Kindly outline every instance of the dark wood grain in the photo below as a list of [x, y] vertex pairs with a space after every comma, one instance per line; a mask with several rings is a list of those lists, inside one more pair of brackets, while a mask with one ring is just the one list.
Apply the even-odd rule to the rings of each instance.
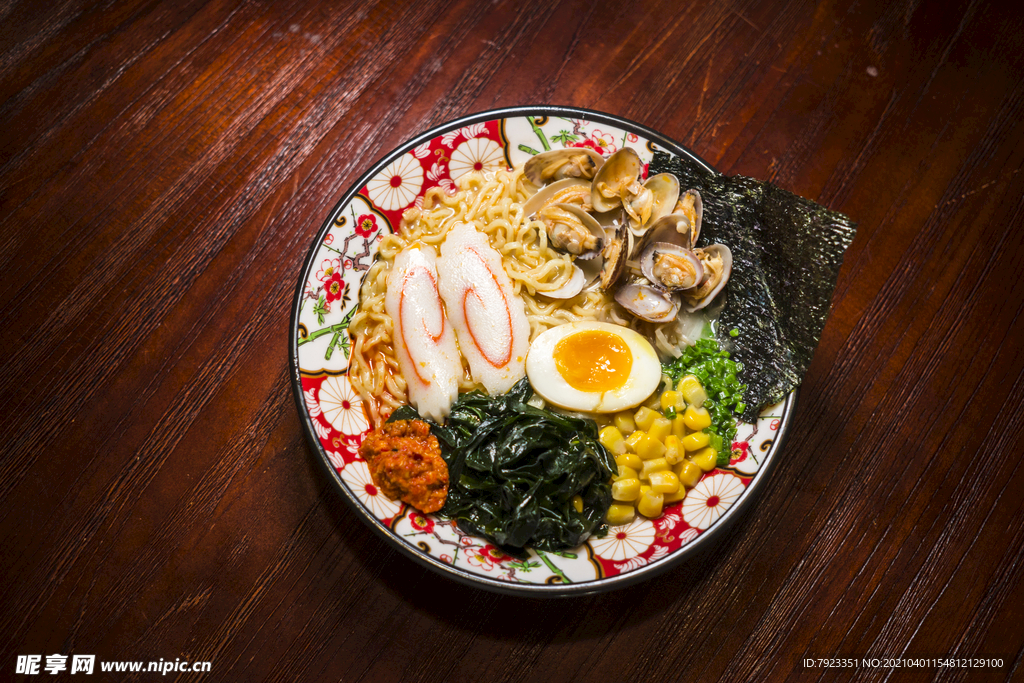
[[[1021, 680], [1024, 676], [1024, 172], [1024, 11], [1018, 3], [971, 0], [760, 0], [620, 3], [556, 2], [231, 2], [224, 0], [35, 3], [22, 0], [0, 5], [0, 412], [3, 551], [0, 555], [0, 679], [13, 680], [18, 654], [91, 653], [104, 660], [208, 660], [213, 671], [178, 680], [510, 681]], [[850, 215], [860, 224], [841, 271], [830, 318], [801, 391], [787, 447], [761, 497], [712, 552], [636, 587], [602, 596], [550, 602], [498, 596], [455, 585], [399, 556], [355, 519], [316, 467], [295, 411], [287, 370], [288, 312], [303, 257], [326, 213], [363, 169], [408, 137], [454, 117], [496, 107], [529, 103], [567, 104], [607, 111], [641, 122], [682, 142], [722, 171], [763, 178]], [[1002, 657], [1002, 668], [808, 669], [804, 657]]]

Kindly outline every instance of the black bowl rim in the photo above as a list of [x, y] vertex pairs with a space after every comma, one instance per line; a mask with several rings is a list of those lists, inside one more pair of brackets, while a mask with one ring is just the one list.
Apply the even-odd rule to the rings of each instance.
[[331, 463], [317, 436], [304, 402], [298, 358], [298, 320], [303, 291], [320, 246], [336, 215], [379, 170], [410, 150], [447, 132], [480, 122], [523, 116], [564, 116], [612, 125], [635, 133], [676, 154], [690, 158], [711, 172], [716, 172], [709, 164], [684, 146], [643, 125], [619, 116], [582, 108], [552, 105], [527, 105], [482, 111], [436, 126], [403, 143], [373, 164], [355, 182], [336, 204], [317, 233], [302, 267], [293, 302], [289, 327], [289, 359], [293, 392], [305, 435], [325, 473], [360, 519], [389, 543], [417, 563], [466, 585], [508, 595], [535, 597], [565, 597], [587, 595], [626, 587], [660, 574], [708, 548], [713, 540], [722, 536], [761, 489], [785, 440], [796, 401], [797, 389], [783, 400], [783, 413], [774, 440], [757, 473], [734, 504], [706, 531], [662, 560], [627, 573], [586, 582], [567, 584], [515, 584], [481, 576], [444, 563], [426, 554], [408, 541], [397, 536], [363, 506], [343, 482]]

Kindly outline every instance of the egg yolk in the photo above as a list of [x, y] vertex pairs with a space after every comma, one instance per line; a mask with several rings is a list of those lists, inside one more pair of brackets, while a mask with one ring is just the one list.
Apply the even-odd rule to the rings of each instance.
[[556, 344], [553, 355], [559, 372], [570, 386], [581, 391], [610, 391], [621, 387], [629, 377], [633, 362], [633, 355], [629, 347], [619, 336], [607, 331], [593, 330], [585, 330], [567, 336]]

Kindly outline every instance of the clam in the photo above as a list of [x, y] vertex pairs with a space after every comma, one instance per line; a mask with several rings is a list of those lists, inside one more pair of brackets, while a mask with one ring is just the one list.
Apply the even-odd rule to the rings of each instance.
[[692, 220], [683, 212], [669, 214], [656, 221], [646, 233], [638, 247], [640, 271], [653, 285], [667, 291], [680, 291], [692, 310], [703, 308], [725, 284], [731, 271], [732, 258], [727, 246], [715, 244], [702, 249], [693, 247], [700, 230], [695, 225], [699, 225], [701, 207], [698, 193], [688, 193], [690, 200], [684, 210], [689, 209]]
[[698, 234], [694, 227], [694, 225], [684, 212], [667, 214], [654, 221], [644, 233], [638, 246], [641, 250], [653, 243], [660, 242], [674, 244], [686, 249], [692, 249]]
[[727, 246], [720, 244], [713, 244], [705, 248], [693, 250], [699, 259], [705, 274], [704, 281], [696, 288], [683, 292], [684, 305], [687, 311], [692, 312], [705, 308], [720, 293], [727, 283], [731, 274], [732, 262], [731, 252]]
[[580, 259], [590, 259], [599, 255], [604, 245], [605, 234], [604, 230], [593, 217], [576, 205], [563, 203], [553, 203], [543, 207], [537, 212], [537, 216], [545, 225], [552, 246], [574, 255]]
[[642, 185], [636, 188], [637, 182], [623, 190], [621, 198], [623, 208], [629, 218], [630, 229], [637, 233], [647, 224], [650, 218], [654, 204], [654, 196], [652, 190]]
[[604, 158], [594, 150], [589, 148], [565, 148], [543, 152], [534, 156], [525, 163], [524, 172], [528, 180], [536, 186], [541, 187], [550, 183], [567, 178], [593, 179], [598, 170], [605, 162]]
[[673, 210], [673, 213], [680, 213], [686, 216], [690, 222], [692, 235], [691, 241], [691, 245], [695, 245], [699, 236], [701, 228], [703, 209], [701, 196], [697, 190], [690, 189], [683, 193], [680, 197]]
[[523, 206], [526, 216], [532, 216], [545, 206], [554, 203], [565, 203], [577, 205], [586, 210], [590, 208], [591, 184], [588, 180], [576, 178], [566, 178], [547, 185], [528, 199]]
[[[538, 290], [538, 293], [550, 298], [567, 299], [574, 297], [586, 288], [605, 277], [605, 268], [606, 262], [601, 245], [609, 243], [606, 232], [596, 222], [594, 218], [573, 204], [552, 203], [540, 209], [542, 220], [551, 221], [552, 225], [548, 224], [549, 238], [554, 246], [575, 254], [576, 243], [582, 251], [576, 257], [573, 264], [574, 272], [567, 282], [554, 290], [544, 291]], [[596, 241], [594, 248], [588, 248], [592, 241], [579, 230], [581, 224]], [[568, 237], [568, 243], [563, 242]]]
[[662, 173], [649, 178], [636, 193], [629, 193], [623, 196], [623, 206], [629, 217], [630, 228], [636, 236], [642, 235], [647, 227], [669, 212], [677, 203], [679, 195], [679, 183], [675, 176], [667, 173]]
[[667, 173], [661, 173], [650, 177], [643, 185], [652, 192], [653, 198], [652, 210], [649, 219], [652, 224], [663, 216], [669, 214], [675, 207], [679, 198], [680, 190], [679, 180], [674, 175]]
[[695, 252], [672, 243], [656, 242], [649, 245], [641, 252], [640, 259], [641, 272], [654, 286], [667, 291], [677, 291], [688, 290], [698, 286], [705, 278], [705, 269], [702, 261]]
[[609, 157], [593, 178], [591, 203], [595, 211], [600, 212], [610, 211], [623, 204], [623, 199], [634, 201], [642, 192], [643, 187], [638, 181], [642, 168], [642, 164], [638, 154], [632, 148], [623, 148]]
[[680, 306], [678, 299], [674, 296], [652, 286], [641, 283], [632, 283], [619, 288], [615, 295], [615, 300], [632, 314], [637, 317], [650, 322], [659, 323], [672, 321], [677, 316]]

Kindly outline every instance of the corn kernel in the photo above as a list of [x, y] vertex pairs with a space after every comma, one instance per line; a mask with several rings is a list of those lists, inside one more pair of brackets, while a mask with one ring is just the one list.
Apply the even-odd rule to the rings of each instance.
[[640, 479], [632, 478], [630, 479], [623, 479], [613, 482], [612, 487], [612, 498], [617, 501], [628, 502], [634, 501], [640, 496]]
[[708, 472], [715, 469], [717, 460], [717, 452], [712, 448], [708, 447], [700, 450], [690, 455], [690, 460], [704, 472]]
[[631, 413], [626, 410], [615, 415], [613, 419], [613, 425], [624, 435], [632, 434], [636, 429], [635, 422]]
[[687, 404], [700, 408], [707, 399], [707, 396], [697, 377], [693, 375], [688, 375], [681, 378], [676, 388], [683, 396]]
[[669, 434], [664, 440], [666, 451], [664, 457], [669, 463], [674, 465], [682, 460], [685, 456], [685, 452], [681, 445], [680, 440], [675, 434]]
[[665, 438], [671, 433], [672, 425], [672, 421], [658, 415], [653, 421], [648, 431], [649, 436], [663, 442]]
[[607, 523], [611, 525], [620, 525], [629, 523], [634, 520], [636, 510], [632, 504], [628, 504], [613, 503], [609, 507], [606, 517]]
[[695, 432], [684, 437], [681, 441], [683, 448], [687, 451], [698, 451], [708, 446], [710, 439], [709, 434], [702, 432]]
[[681, 393], [673, 390], [666, 390], [661, 395], [661, 408], [663, 412], [668, 410], [670, 407], [675, 408], [678, 412], [682, 412], [685, 407], [684, 399]]
[[656, 518], [662, 514], [664, 499], [662, 492], [648, 491], [641, 496], [636, 509], [643, 515], [649, 518]]
[[638, 470], [628, 466], [619, 465], [617, 475], [613, 478], [616, 480], [635, 478], [639, 478]]
[[652, 438], [648, 435], [644, 434], [642, 439], [636, 444], [636, 451], [642, 460], [648, 460], [654, 458], [661, 458], [665, 453], [666, 449], [662, 442]]
[[636, 430], [629, 435], [625, 440], [629, 450], [636, 452], [637, 444], [646, 437], [646, 433], [641, 430]]
[[680, 482], [676, 474], [670, 470], [650, 472], [650, 478], [652, 489], [657, 492], [663, 493], [676, 493], [680, 487]]
[[577, 513], [582, 513], [583, 509], [583, 498], [579, 495], [574, 495], [572, 501], [574, 508]]
[[682, 486], [691, 488], [697, 484], [703, 473], [701, 467], [691, 461], [684, 459], [674, 467], [674, 471]]
[[683, 413], [679, 413], [673, 420], [672, 425], [672, 432], [677, 438], [681, 439], [688, 434], [685, 424]]
[[706, 408], [697, 408], [691, 405], [685, 409], [683, 416], [685, 424], [687, 428], [693, 431], [700, 431], [709, 427], [712, 422], [710, 414]]
[[670, 471], [670, 465], [666, 459], [662, 458], [654, 458], [656, 459], [646, 460], [640, 473], [640, 479], [649, 480], [652, 473], [662, 471]]
[[616, 465], [620, 467], [624, 466], [634, 470], [638, 470], [642, 468], [642, 461], [640, 457], [633, 453], [623, 453], [625, 454], [616, 455], [615, 458]]
[[627, 449], [625, 441], [622, 434], [616, 427], [610, 425], [601, 429], [599, 435], [600, 442], [614, 455], [625, 453]]
[[656, 417], [658, 417], [658, 413], [647, 406], [641, 406], [634, 415], [634, 420], [638, 429], [646, 431], [649, 430], [651, 425]]

